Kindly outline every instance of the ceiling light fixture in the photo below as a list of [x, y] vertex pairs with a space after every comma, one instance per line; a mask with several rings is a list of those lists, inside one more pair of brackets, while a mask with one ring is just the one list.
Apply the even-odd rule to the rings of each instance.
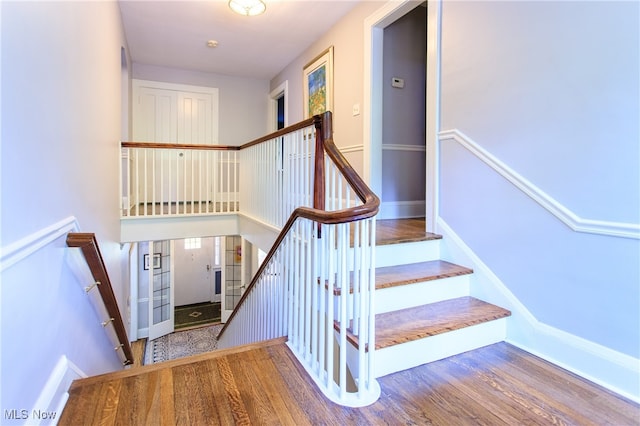
[[235, 12], [242, 15], [249, 16], [255, 16], [264, 13], [266, 9], [266, 4], [261, 0], [230, 0], [228, 4], [231, 9]]

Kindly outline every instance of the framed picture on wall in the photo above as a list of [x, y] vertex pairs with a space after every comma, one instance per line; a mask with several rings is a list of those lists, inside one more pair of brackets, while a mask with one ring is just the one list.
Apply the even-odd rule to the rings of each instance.
[[[152, 258], [153, 260], [153, 269], [157, 269], [161, 268], [161, 254], [159, 253], [154, 253]], [[149, 254], [145, 254], [144, 257], [144, 270], [148, 270], [150, 266], [149, 264], [150, 258]]]
[[333, 47], [332, 45], [303, 68], [303, 82], [304, 86], [303, 91], [304, 118], [308, 118], [314, 115], [323, 113], [327, 111], [333, 110]]

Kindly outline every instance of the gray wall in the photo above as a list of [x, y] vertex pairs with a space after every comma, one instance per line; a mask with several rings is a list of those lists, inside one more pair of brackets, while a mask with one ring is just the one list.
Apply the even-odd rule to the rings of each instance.
[[[442, 16], [441, 130], [457, 129], [582, 219], [638, 224], [640, 208], [639, 55], [639, 3], [633, 2], [498, 2], [443, 2]], [[459, 145], [447, 142], [441, 148], [440, 214], [446, 223], [466, 242], [540, 322], [632, 356], [640, 356], [640, 253], [639, 240], [573, 232]]]

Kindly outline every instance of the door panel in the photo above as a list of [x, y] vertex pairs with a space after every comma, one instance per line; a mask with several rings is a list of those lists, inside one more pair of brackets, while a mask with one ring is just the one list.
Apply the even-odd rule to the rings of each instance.
[[152, 340], [174, 331], [174, 308], [173, 263], [171, 255], [172, 251], [173, 241], [155, 241], [149, 243], [150, 251], [144, 266], [148, 268], [150, 286], [149, 287], [149, 299], [151, 306], [149, 312], [149, 340]]
[[[139, 80], [133, 80], [134, 97], [133, 120], [133, 137], [135, 142], [157, 142], [195, 144], [217, 144], [218, 126], [218, 90], [214, 88], [191, 86]], [[147, 200], [153, 195], [155, 202], [200, 201], [211, 198], [211, 194], [203, 194], [197, 174], [200, 170], [201, 155], [190, 150], [172, 150], [149, 155], [141, 161], [151, 170], [152, 166], [162, 165], [163, 173], [155, 175], [155, 180], [148, 180], [146, 186], [140, 189], [143, 194], [146, 189]], [[177, 185], [179, 175], [183, 185]], [[190, 179], [195, 171], [196, 177]]]
[[199, 249], [196, 245], [197, 239], [183, 240], [175, 240], [174, 250], [175, 299], [176, 306], [180, 306], [211, 301], [214, 299], [214, 285], [213, 254], [214, 246], [212, 237], [199, 239]]
[[222, 299], [221, 308], [222, 322], [226, 322], [235, 307], [241, 298], [244, 288], [242, 277], [242, 238], [239, 236], [227, 236], [223, 238], [224, 244], [222, 261], [224, 264], [222, 270]]

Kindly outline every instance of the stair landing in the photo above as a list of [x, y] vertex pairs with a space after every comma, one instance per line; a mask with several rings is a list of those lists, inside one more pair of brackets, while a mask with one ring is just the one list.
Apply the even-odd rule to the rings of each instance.
[[425, 241], [437, 239], [442, 239], [441, 235], [425, 232], [425, 219], [411, 218], [413, 219], [385, 219], [376, 221], [376, 246], [401, 243]]

